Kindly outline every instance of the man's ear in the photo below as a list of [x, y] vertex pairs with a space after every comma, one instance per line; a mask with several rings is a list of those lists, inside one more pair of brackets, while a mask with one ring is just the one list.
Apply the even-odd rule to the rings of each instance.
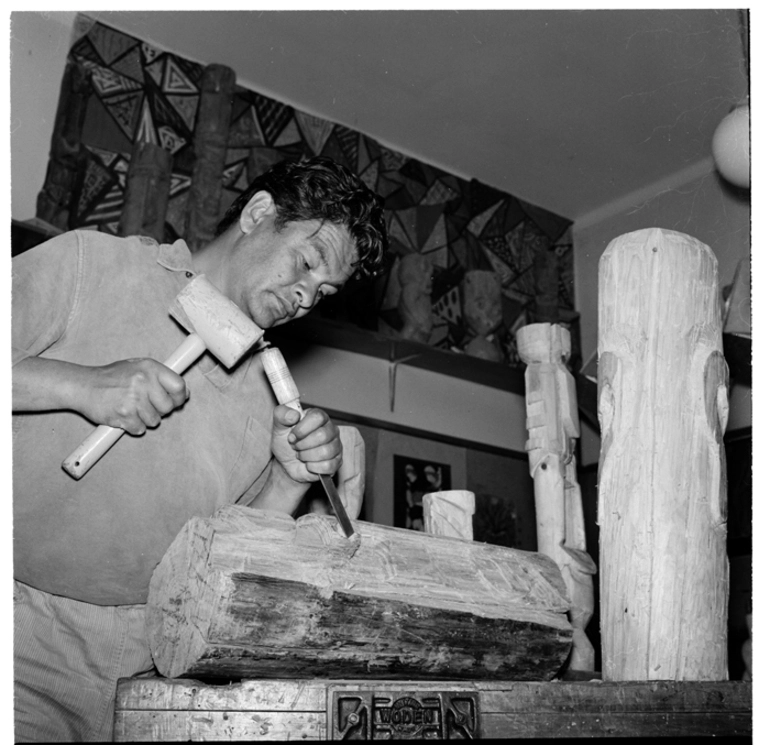
[[240, 216], [239, 221], [240, 229], [244, 234], [248, 234], [266, 218], [276, 213], [275, 204], [271, 195], [265, 191], [257, 191], [251, 198], [243, 209]]

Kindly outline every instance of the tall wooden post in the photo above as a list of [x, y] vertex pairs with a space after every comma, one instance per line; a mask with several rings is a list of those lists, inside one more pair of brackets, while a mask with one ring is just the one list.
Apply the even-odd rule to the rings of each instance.
[[144, 235], [152, 237], [160, 243], [164, 238], [164, 227], [171, 177], [172, 158], [169, 152], [161, 147], [148, 142], [135, 142], [127, 177], [126, 192], [119, 227], [120, 235]]
[[199, 110], [196, 122], [194, 140], [195, 160], [187, 205], [187, 223], [185, 238], [190, 248], [194, 252], [209, 242], [214, 236], [215, 229], [221, 217], [220, 202], [222, 191], [222, 183], [232, 107], [232, 98], [235, 86], [235, 72], [226, 66], [213, 64], [206, 67], [202, 76]]
[[570, 670], [594, 671], [596, 654], [584, 631], [594, 612], [593, 575], [596, 571], [595, 563], [587, 552], [581, 490], [577, 481], [574, 453], [574, 443], [580, 432], [574, 379], [564, 363], [570, 356], [570, 332], [557, 324], [538, 323], [525, 326], [517, 331], [516, 342], [520, 357], [528, 365], [525, 375], [528, 440], [526, 444], [531, 475], [534, 479], [538, 552], [546, 554], [556, 562], [563, 576], [570, 599], [570, 621], [574, 629], [573, 646], [569, 661]]
[[716, 258], [707, 246], [684, 234], [654, 228], [626, 234], [612, 241], [600, 259], [598, 304], [599, 406], [602, 439], [599, 469], [600, 585], [603, 676], [605, 680], [727, 680], [728, 567], [726, 552], [726, 491], [723, 434], [727, 419], [727, 368], [722, 355], [721, 320]]

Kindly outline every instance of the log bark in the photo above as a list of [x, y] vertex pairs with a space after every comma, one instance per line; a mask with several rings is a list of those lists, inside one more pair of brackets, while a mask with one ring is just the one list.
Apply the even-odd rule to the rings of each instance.
[[135, 142], [127, 177], [127, 185], [119, 228], [120, 235], [143, 235], [151, 237], [160, 243], [164, 242], [164, 227], [171, 180], [172, 159], [170, 153], [163, 148], [148, 142]]
[[147, 633], [155, 663], [162, 675], [239, 679], [260, 677], [447, 678], [475, 679], [546, 680], [554, 676], [569, 652], [572, 633], [566, 614], [568, 605], [563, 582], [553, 561], [539, 554], [354, 521], [361, 538], [358, 548], [341, 534], [335, 518], [309, 514], [295, 520], [281, 513], [230, 506], [208, 519], [193, 518], [180, 533], [156, 569], [151, 582], [147, 608]]
[[194, 140], [195, 161], [188, 198], [188, 211], [185, 239], [193, 253], [212, 240], [221, 215], [220, 205], [223, 173], [225, 163], [235, 81], [235, 72], [226, 66], [210, 65], [205, 68], [202, 79], [199, 109], [195, 127]]
[[86, 114], [88, 99], [92, 92], [90, 74], [85, 68], [74, 62], [68, 61], [65, 67], [54, 124], [48, 165], [43, 187], [37, 196], [36, 217], [62, 230], [70, 229], [70, 215], [76, 184], [85, 163], [85, 149], [81, 142], [82, 130]]
[[726, 553], [726, 490], [723, 434], [727, 419], [727, 370], [722, 353], [721, 318], [716, 258], [708, 247], [688, 235], [659, 229], [647, 229], [624, 235], [611, 242], [599, 262], [599, 411], [602, 438], [599, 470], [600, 594], [603, 671], [605, 680], [726, 680], [728, 568]]

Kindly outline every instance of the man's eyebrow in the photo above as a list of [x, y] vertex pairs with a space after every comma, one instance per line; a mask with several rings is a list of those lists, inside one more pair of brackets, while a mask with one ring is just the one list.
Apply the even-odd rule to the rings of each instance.
[[[325, 245], [313, 236], [309, 242], [311, 247], [316, 251], [319, 256], [321, 263], [326, 269], [330, 271]], [[338, 291], [344, 287], [345, 283], [344, 281], [340, 282], [335, 282], [327, 281], [326, 284], [334, 288]]]
[[326, 250], [323, 244], [314, 236], [310, 243], [310, 244], [316, 251], [319, 254], [320, 260], [323, 266], [328, 269], [329, 265]]

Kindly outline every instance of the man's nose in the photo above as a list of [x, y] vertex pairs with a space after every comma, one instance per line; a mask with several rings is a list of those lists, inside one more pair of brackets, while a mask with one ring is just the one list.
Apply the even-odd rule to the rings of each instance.
[[310, 281], [300, 281], [295, 284], [293, 289], [296, 300], [300, 308], [307, 310], [312, 309], [315, 305], [318, 293], [318, 288], [316, 284]]

